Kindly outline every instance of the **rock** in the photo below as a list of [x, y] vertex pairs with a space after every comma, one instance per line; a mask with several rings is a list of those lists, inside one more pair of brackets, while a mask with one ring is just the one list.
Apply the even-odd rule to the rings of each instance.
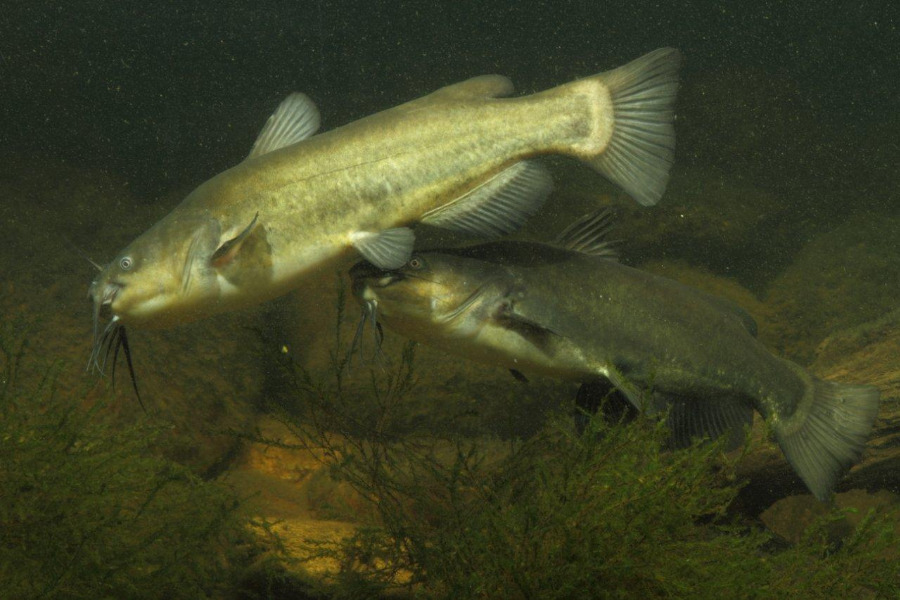
[[536, 239], [549, 239], [546, 230], [559, 231], [579, 216], [606, 206], [612, 207], [616, 216], [611, 238], [620, 241], [619, 250], [625, 264], [639, 264], [654, 260], [681, 260], [719, 275], [736, 279], [756, 293], [786, 265], [800, 245], [794, 230], [795, 223], [788, 210], [789, 204], [780, 197], [712, 171], [680, 167], [674, 170], [664, 198], [653, 208], [640, 207], [623, 193], [598, 180], [596, 174], [568, 165], [557, 170], [558, 189], [544, 210], [532, 220], [545, 226], [536, 232]]
[[[871, 437], [861, 459], [837, 485], [838, 491], [859, 488], [900, 493], [900, 365], [897, 358], [900, 354], [900, 311], [895, 311], [882, 318], [857, 327], [832, 334], [819, 345], [815, 362], [809, 367], [809, 371], [822, 378], [850, 383], [862, 383], [877, 386], [881, 393], [881, 404]], [[763, 441], [759, 450], [747, 457], [740, 465], [738, 470], [740, 477], [748, 481], [738, 497], [737, 509], [747, 515], [757, 515], [778, 499], [793, 494], [803, 494], [806, 489], [799, 477], [795, 474], [775, 444]], [[754, 432], [759, 436], [762, 430], [758, 427]]]
[[720, 298], [728, 300], [746, 311], [756, 322], [758, 329], [757, 337], [765, 344], [769, 344], [774, 336], [771, 323], [772, 317], [768, 307], [764, 304], [751, 292], [733, 279], [719, 276], [703, 268], [691, 265], [683, 261], [653, 260], [640, 265], [640, 269], [665, 277], [672, 279]]
[[897, 233], [900, 229], [900, 217], [888, 215], [859, 214], [832, 230], [819, 236], [805, 246], [790, 265], [769, 287], [765, 300], [777, 318], [774, 322], [777, 351], [801, 363], [810, 363], [814, 357], [816, 347], [832, 332], [848, 328], [877, 319], [897, 306], [897, 299], [900, 295], [900, 247], [897, 243]]
[[[817, 521], [829, 515], [829, 508], [810, 495], [788, 496], [779, 500], [761, 514], [760, 518], [767, 528], [785, 540], [793, 544], [800, 543], [808, 529]], [[853, 489], [835, 496], [835, 504], [838, 509], [847, 510], [843, 519], [828, 523], [826, 529], [830, 543], [838, 543], [853, 532], [870, 510], [880, 511], [900, 505], [900, 495], [883, 490], [871, 494], [863, 490]]]
[[877, 386], [881, 393], [881, 405], [867, 449], [862, 461], [846, 479], [846, 485], [874, 490], [884, 488], [900, 494], [900, 360], [900, 310], [896, 310], [882, 318], [829, 336], [817, 348], [817, 358], [811, 369], [825, 378], [856, 383], [864, 383]]

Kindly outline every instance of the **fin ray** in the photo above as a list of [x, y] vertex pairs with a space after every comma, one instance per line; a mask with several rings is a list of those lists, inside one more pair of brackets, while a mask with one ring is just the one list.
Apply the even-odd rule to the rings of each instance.
[[371, 232], [357, 232], [351, 235], [351, 243], [369, 262], [382, 269], [397, 269], [406, 263], [411, 255], [415, 237], [413, 231], [406, 227], [399, 227], [385, 230], [377, 233]]
[[729, 435], [729, 442], [727, 446], [729, 450], [737, 448], [743, 440], [744, 428], [752, 425], [754, 408], [739, 401], [725, 398], [704, 399], [700, 398], [676, 398], [666, 400], [669, 408], [667, 421], [671, 434], [670, 442], [674, 448], [684, 448], [689, 446], [693, 439], [706, 437], [716, 439], [724, 435]]
[[269, 118], [257, 138], [247, 158], [253, 158], [268, 153], [304, 140], [311, 136], [317, 131], [320, 124], [320, 115], [315, 105], [309, 97], [301, 93], [293, 93], [283, 100], [276, 110]]
[[608, 144], [599, 155], [582, 157], [593, 167], [622, 188], [640, 204], [647, 206], [656, 204], [663, 194], [668, 182], [670, 169], [674, 159], [675, 136], [673, 123], [675, 98], [678, 86], [677, 73], [680, 63], [680, 53], [672, 48], [661, 48], [623, 66], [595, 77], [608, 89], [613, 106], [614, 118], [613, 132]]
[[556, 237], [554, 244], [560, 247], [577, 252], [616, 260], [618, 254], [612, 246], [615, 242], [608, 241], [606, 238], [612, 227], [613, 212], [607, 208], [603, 208], [580, 218], [572, 223]]
[[425, 213], [422, 222], [439, 227], [473, 235], [490, 238], [502, 236], [520, 228], [530, 216], [538, 210], [552, 191], [553, 184], [550, 174], [540, 163], [533, 161], [521, 161], [510, 166], [468, 193], [442, 206]]
[[779, 421], [774, 429], [777, 441], [789, 462], [813, 494], [821, 501], [826, 501], [838, 480], [861, 456], [878, 410], [880, 392], [873, 386], [844, 384], [811, 377], [810, 398], [806, 399], [806, 407], [802, 403], [791, 417]]

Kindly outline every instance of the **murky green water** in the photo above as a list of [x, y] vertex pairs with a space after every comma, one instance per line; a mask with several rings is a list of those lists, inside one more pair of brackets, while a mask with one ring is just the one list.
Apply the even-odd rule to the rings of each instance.
[[[616, 209], [622, 261], [684, 282], [737, 302], [757, 319], [760, 338], [773, 352], [796, 361], [822, 377], [879, 386], [882, 410], [862, 464], [837, 489], [887, 493], [886, 504], [859, 502], [886, 515], [900, 490], [895, 450], [900, 394], [900, 230], [898, 12], [889, 2], [833, 3], [614, 2], [360, 3], [319, 1], [290, 3], [93, 3], [15, 2], [4, 8], [0, 34], [0, 226], [5, 248], [0, 254], [0, 336], [9, 350], [4, 360], [5, 412], [35, 418], [4, 421], [50, 427], [38, 418], [63, 406], [87, 406], [107, 397], [108, 381], [83, 370], [90, 350], [91, 308], [84, 295], [95, 271], [82, 254], [102, 264], [176, 205], [194, 186], [243, 159], [270, 112], [288, 92], [304, 91], [317, 103], [327, 130], [474, 75], [501, 72], [524, 94], [612, 68], [660, 46], [674, 46], [684, 54], [677, 108], [676, 158], [668, 191], [658, 206], [645, 210], [585, 166], [563, 159], [548, 160], [556, 185], [552, 200], [515, 237], [547, 240], [577, 216], [604, 204]], [[241, 498], [262, 489], [272, 514], [350, 521], [369, 510], [316, 474], [312, 506], [293, 503], [310, 481], [254, 459], [248, 441], [275, 403], [300, 416], [311, 404], [287, 379], [279, 361], [288, 358], [328, 382], [340, 272], [322, 272], [288, 298], [169, 331], [131, 331], [136, 373], [152, 417], [168, 424], [152, 451], [211, 480], [235, 472]], [[570, 407], [576, 386], [538, 377], [523, 385], [503, 370], [451, 359], [439, 351], [420, 347], [416, 360], [417, 385], [406, 396], [403, 430], [514, 442], [542, 435], [547, 418]], [[762, 447], [737, 466], [737, 481], [749, 481], [728, 509], [743, 523], [762, 528], [758, 516], [780, 499], [806, 492], [776, 449]], [[28, 516], [12, 496], [35, 493], [46, 472], [23, 484], [28, 465], [0, 476], [22, 487], [0, 493], [0, 518], [8, 526], [60, 517], [52, 502], [30, 504], [47, 512]], [[142, 418], [120, 362], [116, 390], [102, 413], [122, 428]], [[39, 568], [41, 538], [20, 537], [3, 542], [0, 573], [28, 552]], [[67, 578], [96, 578], [101, 571], [75, 560]], [[341, 337], [345, 346], [355, 329], [356, 305], [349, 302]], [[397, 365], [403, 341], [386, 331], [385, 350]], [[449, 243], [447, 237], [428, 229], [419, 232], [422, 243]], [[8, 432], [1, 451], [21, 454], [16, 432]], [[37, 391], [49, 368], [55, 372], [56, 392]], [[351, 378], [366, 389], [369, 373], [362, 366]], [[671, 592], [691, 598], [712, 588], [686, 588]], [[547, 570], [558, 556], [543, 554], [533, 562]], [[96, 522], [66, 513], [76, 535], [79, 524]], [[492, 516], [477, 515], [483, 527], [500, 526]], [[53, 597], [80, 597], [54, 584]], [[188, 590], [206, 575], [199, 564]], [[61, 474], [78, 470], [52, 462]], [[267, 581], [257, 572], [246, 580]]]

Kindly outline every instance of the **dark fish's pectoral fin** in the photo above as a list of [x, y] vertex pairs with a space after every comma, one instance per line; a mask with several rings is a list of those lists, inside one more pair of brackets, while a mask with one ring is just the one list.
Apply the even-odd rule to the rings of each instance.
[[550, 354], [552, 349], [552, 344], [557, 335], [554, 331], [525, 318], [511, 310], [504, 304], [493, 317], [493, 320], [496, 325], [516, 333], [545, 354]]
[[257, 223], [258, 217], [257, 212], [250, 224], [240, 233], [235, 237], [223, 243], [212, 255], [210, 259], [210, 265], [218, 269], [231, 263], [237, 255], [241, 247], [250, 235]]
[[301, 93], [293, 93], [286, 98], [269, 118], [257, 138], [248, 158], [253, 158], [293, 144], [308, 138], [316, 132], [320, 123], [320, 115], [314, 103], [305, 95]]
[[378, 268], [391, 270], [400, 268], [408, 261], [412, 251], [415, 238], [413, 231], [405, 227], [399, 227], [385, 230], [377, 233], [369, 232], [357, 232], [351, 235], [351, 243], [367, 260]]
[[660, 406], [656, 397], [637, 385], [631, 382], [619, 367], [610, 363], [602, 365], [598, 370], [598, 373], [606, 377], [637, 411], [652, 414], [660, 413]]
[[752, 425], [753, 417], [753, 410], [751, 406], [739, 400], [722, 396], [710, 398], [686, 397], [669, 397], [664, 399], [669, 410], [667, 421], [671, 433], [670, 444], [677, 449], [689, 446], [694, 439], [707, 437], [711, 439], [716, 439], [724, 435], [728, 436], [727, 450], [731, 450], [740, 446], [745, 436], [745, 429]]
[[468, 234], [490, 238], [499, 237], [517, 230], [539, 209], [551, 192], [553, 184], [549, 172], [536, 161], [520, 161], [498, 173], [478, 187], [443, 205], [425, 213], [422, 222], [439, 227]]

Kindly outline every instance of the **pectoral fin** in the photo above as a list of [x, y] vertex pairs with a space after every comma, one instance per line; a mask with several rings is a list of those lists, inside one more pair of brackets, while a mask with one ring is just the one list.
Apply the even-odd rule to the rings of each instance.
[[624, 396], [634, 408], [640, 411], [652, 410], [653, 406], [652, 400], [647, 393], [639, 387], [629, 381], [625, 375], [615, 366], [607, 363], [601, 371]]
[[235, 237], [224, 242], [212, 255], [210, 259], [210, 264], [215, 268], [221, 268], [231, 263], [237, 255], [241, 247], [253, 231], [258, 219], [258, 214], [257, 212], [250, 224], [240, 233]]
[[415, 238], [413, 231], [405, 227], [388, 229], [380, 232], [357, 232], [351, 235], [351, 243], [370, 263], [382, 269], [392, 270], [400, 268], [408, 261], [411, 254]]
[[495, 324], [518, 334], [545, 354], [550, 354], [552, 343], [557, 334], [553, 331], [516, 313], [505, 303], [492, 318]]
[[601, 409], [604, 420], [611, 425], [630, 422], [636, 418], [637, 412], [628, 400], [605, 377], [586, 381], [579, 387], [575, 403], [576, 409], [574, 417], [576, 431], [580, 436], [587, 427], [592, 415]]

